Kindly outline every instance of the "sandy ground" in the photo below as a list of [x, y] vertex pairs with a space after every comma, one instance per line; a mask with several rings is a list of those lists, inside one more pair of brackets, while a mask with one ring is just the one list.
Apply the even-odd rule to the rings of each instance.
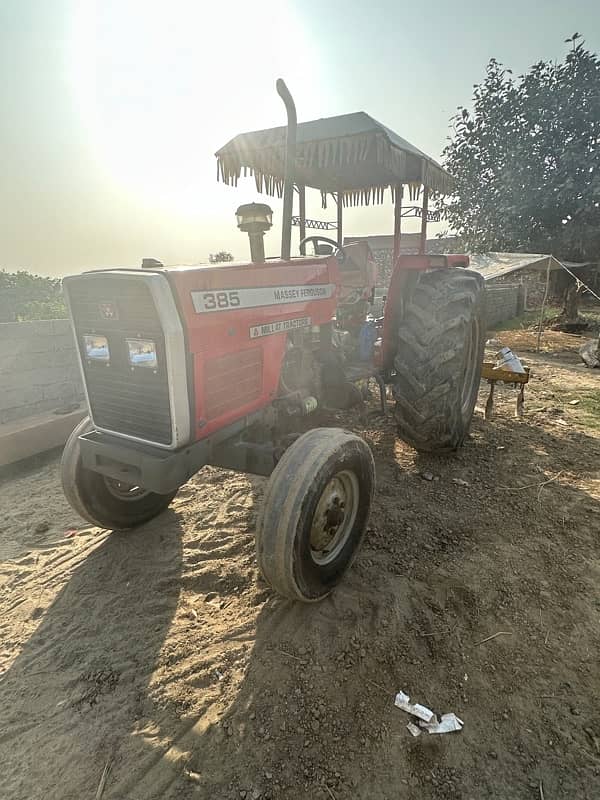
[[[526, 354], [533, 371], [523, 422], [513, 418], [513, 389], [499, 389], [497, 418], [485, 424], [479, 409], [468, 444], [455, 458], [422, 457], [395, 439], [391, 420], [362, 427], [350, 416], [337, 420], [361, 433], [374, 448], [379, 483], [366, 544], [346, 580], [332, 596], [317, 606], [294, 605], [273, 595], [256, 573], [253, 534], [264, 480], [207, 468], [181, 490], [170, 511], [127, 536], [87, 527], [67, 506], [60, 492], [57, 454], [0, 475], [0, 795], [3, 800], [201, 798], [220, 800], [295, 798], [417, 800], [503, 798], [598, 798], [600, 794], [600, 537], [600, 439], [589, 410], [600, 376], [577, 365], [572, 336], [551, 334], [557, 354]], [[455, 711], [466, 723], [461, 733], [412, 739], [406, 728], [407, 718], [392, 702], [399, 688], [439, 711]], [[523, 353], [533, 344], [531, 333], [499, 335]]]

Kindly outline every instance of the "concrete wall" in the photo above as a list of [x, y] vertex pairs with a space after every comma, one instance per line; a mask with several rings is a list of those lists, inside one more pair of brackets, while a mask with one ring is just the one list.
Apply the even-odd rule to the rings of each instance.
[[63, 411], [77, 403], [83, 403], [84, 396], [73, 336], [68, 320], [41, 321], [0, 323], [0, 424], [12, 422], [36, 415], [57, 410]]
[[523, 286], [517, 284], [507, 285], [498, 285], [486, 284], [486, 312], [488, 329], [504, 321], [514, 318], [524, 312], [525, 295], [525, 291]]

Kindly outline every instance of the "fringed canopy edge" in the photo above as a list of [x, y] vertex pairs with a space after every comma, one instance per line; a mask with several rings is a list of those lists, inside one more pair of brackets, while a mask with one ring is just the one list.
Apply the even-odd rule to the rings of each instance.
[[[394, 200], [396, 185], [407, 185], [410, 201], [418, 200], [423, 185], [434, 195], [443, 195], [452, 191], [452, 178], [446, 171], [416, 150], [407, 152], [392, 144], [383, 129], [352, 135], [297, 143], [296, 163], [299, 182], [321, 191], [323, 208], [326, 208], [327, 194], [341, 195], [343, 206], [365, 206], [384, 203], [385, 190], [390, 189]], [[262, 132], [243, 134], [232, 140], [217, 152], [217, 180], [236, 187], [240, 176], [254, 176], [257, 192], [282, 198], [285, 155], [284, 141], [277, 143], [272, 140], [278, 135], [280, 141], [285, 128]], [[330, 179], [326, 187], [322, 178], [323, 170], [346, 169], [346, 176], [351, 176], [352, 166], [364, 165], [368, 161], [376, 166], [378, 172], [384, 171], [388, 178], [387, 182], [356, 187], [343, 187], [341, 179], [335, 187]]]

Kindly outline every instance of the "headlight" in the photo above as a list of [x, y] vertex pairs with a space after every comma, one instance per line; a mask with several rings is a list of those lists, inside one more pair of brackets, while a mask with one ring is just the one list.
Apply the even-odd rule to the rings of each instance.
[[127, 345], [130, 365], [156, 369], [158, 365], [156, 346], [155, 342], [151, 340], [137, 339], [127, 339]]
[[106, 362], [110, 361], [110, 355], [107, 337], [102, 336], [85, 334], [83, 338], [86, 356], [90, 360]]

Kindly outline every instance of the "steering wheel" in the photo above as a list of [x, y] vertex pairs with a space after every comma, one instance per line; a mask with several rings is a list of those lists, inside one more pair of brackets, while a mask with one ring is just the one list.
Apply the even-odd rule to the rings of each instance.
[[299, 244], [300, 250], [302, 252], [304, 247], [307, 243], [312, 242], [316, 249], [317, 242], [322, 242], [333, 246], [334, 250], [334, 253], [337, 253], [340, 249], [337, 241], [324, 236], [318, 235], [312, 235], [306, 237], [301, 240]]

